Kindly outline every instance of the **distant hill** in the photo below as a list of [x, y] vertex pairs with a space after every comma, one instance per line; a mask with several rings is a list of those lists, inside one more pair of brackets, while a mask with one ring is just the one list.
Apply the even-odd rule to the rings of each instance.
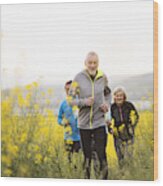
[[[113, 93], [114, 88], [118, 86], [123, 86], [125, 89], [130, 100], [139, 100], [143, 97], [148, 95], [149, 91], [152, 95], [153, 93], [153, 74], [151, 73], [147, 73], [149, 74], [137, 75], [136, 75], [128, 77], [127, 75], [125, 76], [111, 76], [109, 79], [109, 86], [110, 86]], [[55, 94], [59, 99], [63, 99], [65, 95], [63, 85], [56, 85], [58, 86], [53, 85], [54, 90]], [[42, 88], [46, 90], [48, 88], [52, 87], [52, 85], [48, 85], [48, 86]]]
[[[153, 74], [151, 73], [152, 74], [137, 75], [128, 77], [126, 76], [113, 76], [109, 77], [109, 85], [113, 93], [114, 88], [118, 86], [123, 86], [126, 90], [128, 98], [128, 99], [133, 101], [136, 102], [141, 100], [141, 98], [147, 96], [149, 92], [153, 94]], [[58, 112], [58, 108], [62, 100], [66, 98], [65, 97], [64, 84], [60, 85], [62, 84], [56, 85], [57, 84], [53, 84], [49, 85], [40, 85], [39, 88], [39, 92], [37, 98], [38, 96], [39, 98], [43, 91], [46, 95], [40, 99], [39, 100], [41, 106], [42, 106], [43, 108], [46, 103], [46, 99], [50, 100], [50, 103], [52, 104], [49, 105], [54, 111], [56, 113]], [[6, 90], [2, 90], [2, 99], [3, 97], [4, 96], [8, 96], [11, 89], [4, 89]], [[48, 96], [47, 92], [50, 88], [53, 92], [51, 96]]]
[[[118, 86], [123, 86], [126, 90], [129, 98], [133, 100], [138, 100], [142, 97], [147, 95], [149, 92], [152, 93], [153, 93], [153, 75], [152, 73], [148, 73], [148, 74], [139, 75], [129, 76], [125, 75], [113, 76], [109, 77], [109, 85], [113, 93], [114, 88]], [[64, 88], [64, 83], [58, 85], [54, 84], [40, 85], [39, 89], [41, 93], [42, 92], [46, 92], [48, 89], [52, 89], [54, 93], [55, 98], [59, 99], [57, 100], [61, 100], [63, 99], [65, 95]], [[7, 96], [7, 93], [11, 90], [9, 89], [5, 89], [1, 91], [4, 92]]]
[[113, 91], [114, 89], [114, 88], [118, 86], [122, 86], [126, 89], [129, 99], [134, 100], [139, 100], [141, 97], [146, 96], [149, 92], [153, 94], [153, 74], [151, 73], [147, 73], [149, 74], [137, 75], [128, 77], [124, 76], [114, 76], [110, 77], [110, 86]]

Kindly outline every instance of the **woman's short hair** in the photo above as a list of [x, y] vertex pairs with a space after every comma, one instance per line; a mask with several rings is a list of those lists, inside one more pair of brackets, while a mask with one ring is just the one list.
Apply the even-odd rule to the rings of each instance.
[[124, 87], [118, 86], [120, 87], [116, 87], [113, 92], [113, 94], [115, 97], [117, 93], [122, 92], [124, 96], [124, 100], [128, 99], [127, 98], [126, 92]]
[[85, 64], [91, 56], [96, 56], [98, 64], [99, 62], [99, 58], [97, 53], [93, 51], [90, 51], [87, 55], [85, 60]]
[[72, 81], [73, 80], [70, 80], [66, 82], [64, 86], [66, 88], [67, 85], [71, 85]]

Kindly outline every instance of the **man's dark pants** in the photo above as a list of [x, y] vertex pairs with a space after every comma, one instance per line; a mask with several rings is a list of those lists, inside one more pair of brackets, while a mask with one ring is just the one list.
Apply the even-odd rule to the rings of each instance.
[[82, 149], [84, 154], [84, 164], [85, 174], [85, 178], [90, 179], [90, 172], [92, 153], [92, 137], [93, 135], [95, 149], [99, 162], [99, 172], [101, 176], [101, 179], [107, 179], [108, 175], [108, 167], [106, 154], [107, 136], [106, 130], [105, 126], [100, 127], [95, 129], [80, 129], [80, 133]]

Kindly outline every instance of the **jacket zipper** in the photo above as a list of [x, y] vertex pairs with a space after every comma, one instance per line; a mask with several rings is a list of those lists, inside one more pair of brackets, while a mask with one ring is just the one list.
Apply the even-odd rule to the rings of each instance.
[[[92, 130], [92, 126], [93, 114], [93, 106], [92, 104], [90, 111], [90, 127]], [[88, 76], [91, 82], [92, 90], [92, 96], [94, 99], [94, 84], [95, 78], [93, 82], [89, 75], [88, 74]]]
[[[93, 105], [91, 106], [90, 115], [90, 128], [92, 128], [93, 118]], [[92, 90], [92, 96], [94, 99], [94, 80], [93, 82], [91, 78]]]
[[119, 109], [120, 117], [121, 122], [123, 123], [123, 120], [122, 109], [121, 107], [117, 108]]
[[[92, 88], [92, 96], [94, 99], [94, 86], [95, 82], [98, 78], [96, 74], [96, 77], [95, 75], [94, 82], [88, 74], [87, 75], [91, 82]], [[90, 127], [92, 130], [93, 121], [92, 123], [93, 119], [93, 105], [91, 106], [90, 115]]]
[[[90, 115], [90, 127], [92, 130], [93, 116], [93, 105], [91, 106]], [[94, 78], [94, 82], [89, 76], [90, 82], [91, 80], [92, 90], [92, 96], [94, 99], [94, 85], [97, 78], [97, 77]]]

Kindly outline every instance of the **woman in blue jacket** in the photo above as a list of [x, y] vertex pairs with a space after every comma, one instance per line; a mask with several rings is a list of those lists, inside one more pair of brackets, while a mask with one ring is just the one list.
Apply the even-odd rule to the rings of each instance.
[[[72, 107], [67, 103], [67, 99], [65, 99], [61, 104], [59, 109], [58, 118], [58, 124], [64, 127], [64, 136], [65, 148], [68, 153], [68, 158], [70, 163], [71, 161], [71, 156], [73, 152], [78, 152], [80, 149], [80, 139], [79, 130], [77, 124], [78, 111], [77, 107]], [[65, 89], [67, 96], [72, 82], [72, 81], [69, 81], [65, 83]]]

